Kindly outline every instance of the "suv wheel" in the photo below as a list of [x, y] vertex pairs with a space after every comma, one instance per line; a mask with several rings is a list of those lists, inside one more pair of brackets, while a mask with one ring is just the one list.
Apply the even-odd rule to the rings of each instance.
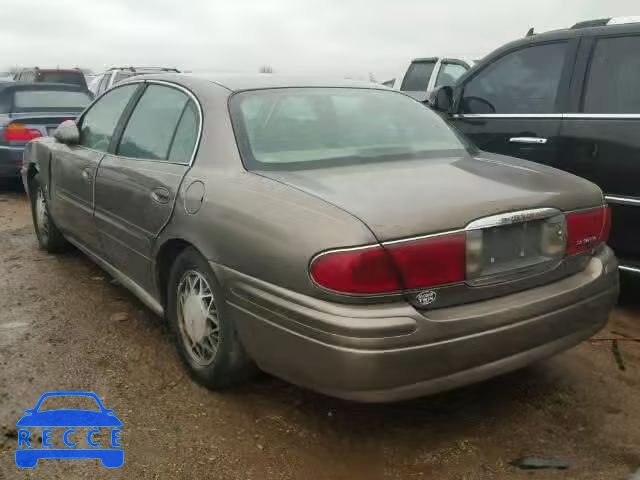
[[193, 248], [188, 248], [179, 255], [173, 265], [169, 276], [167, 296], [167, 315], [170, 329], [180, 356], [193, 378], [199, 383], [211, 389], [220, 389], [241, 383], [254, 375], [257, 369], [245, 351], [240, 341], [235, 325], [227, 310], [224, 291], [220, 286], [207, 261]]
[[31, 182], [31, 193], [30, 198], [32, 215], [35, 231], [40, 248], [50, 253], [57, 253], [65, 250], [67, 243], [63, 235], [54, 223], [52, 218], [49, 212], [48, 203], [44, 189], [37, 174]]

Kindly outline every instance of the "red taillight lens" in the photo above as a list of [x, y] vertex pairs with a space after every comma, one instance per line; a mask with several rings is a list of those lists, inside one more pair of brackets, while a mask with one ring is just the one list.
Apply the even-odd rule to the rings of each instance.
[[316, 283], [322, 287], [337, 292], [351, 294], [372, 294], [393, 292], [401, 290], [397, 273], [387, 252], [380, 246], [368, 248], [328, 252], [316, 257], [311, 264], [310, 269], [311, 276]]
[[386, 246], [401, 276], [404, 289], [414, 289], [464, 281], [466, 272], [466, 239], [464, 233], [431, 237], [414, 241], [400, 242]]
[[596, 209], [571, 213], [566, 216], [567, 232], [568, 237], [566, 255], [573, 255], [587, 251], [608, 240], [611, 223], [610, 212], [608, 206]]
[[42, 134], [39, 130], [35, 129], [28, 129], [25, 125], [18, 123], [11, 123], [5, 127], [4, 132], [4, 141], [29, 141], [42, 136]]
[[466, 246], [464, 234], [452, 234], [410, 241], [403, 241], [386, 245], [361, 249], [327, 252], [315, 258], [310, 267], [311, 278], [321, 287], [337, 292], [351, 294], [380, 294], [396, 292], [405, 289], [415, 289], [462, 281], [465, 277], [466, 265]]

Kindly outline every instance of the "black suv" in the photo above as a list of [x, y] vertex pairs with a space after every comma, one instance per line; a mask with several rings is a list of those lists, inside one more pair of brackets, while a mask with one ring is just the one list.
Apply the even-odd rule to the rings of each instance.
[[601, 187], [612, 210], [612, 229], [609, 242], [619, 257], [622, 270], [640, 273], [640, 17], [583, 21], [569, 29], [531, 35], [503, 46], [487, 56], [461, 77], [454, 87], [442, 87], [435, 91], [431, 99], [432, 107], [448, 114], [451, 122], [483, 150], [519, 157], [562, 169], [593, 181]]

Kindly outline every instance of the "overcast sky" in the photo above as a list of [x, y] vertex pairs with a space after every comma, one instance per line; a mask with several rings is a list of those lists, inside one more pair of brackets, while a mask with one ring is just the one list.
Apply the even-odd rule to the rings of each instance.
[[99, 71], [109, 66], [132, 65], [173, 66], [186, 70], [224, 72], [256, 72], [261, 65], [268, 64], [277, 72], [365, 77], [371, 71], [378, 80], [386, 80], [397, 75], [412, 57], [445, 55], [479, 58], [506, 42], [522, 36], [532, 26], [538, 31], [568, 27], [577, 21], [605, 17], [640, 14], [640, 4], [635, 0], [318, 0], [79, 0], [22, 1], [0, 0], [0, 17], [3, 21], [0, 30], [0, 66], [82, 66]]

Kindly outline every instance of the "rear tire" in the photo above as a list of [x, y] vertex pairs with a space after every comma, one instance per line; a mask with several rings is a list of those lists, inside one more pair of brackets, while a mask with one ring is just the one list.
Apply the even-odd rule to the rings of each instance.
[[33, 222], [35, 231], [40, 248], [50, 253], [58, 253], [66, 250], [68, 245], [63, 235], [56, 226], [49, 212], [48, 202], [45, 189], [42, 184], [37, 174], [30, 183], [30, 199]]
[[256, 374], [257, 368], [242, 345], [235, 325], [226, 304], [224, 291], [217, 280], [206, 259], [195, 248], [189, 247], [178, 256], [172, 266], [167, 285], [167, 319], [178, 353], [193, 379], [202, 385], [213, 390], [222, 389], [245, 382]]

